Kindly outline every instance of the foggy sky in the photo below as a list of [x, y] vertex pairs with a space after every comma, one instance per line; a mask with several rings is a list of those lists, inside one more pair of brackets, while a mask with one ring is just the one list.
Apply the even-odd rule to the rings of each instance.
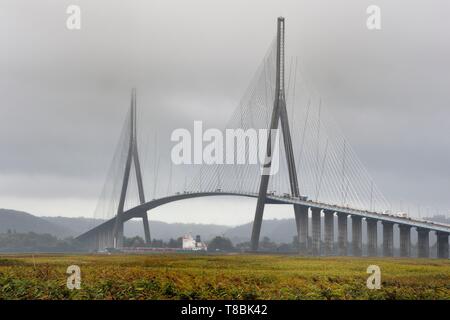
[[[385, 196], [395, 205], [406, 209], [420, 204], [432, 214], [437, 209], [448, 213], [450, 181], [450, 36], [450, 4], [447, 0], [415, 1], [408, 0], [382, 1], [344, 0], [274, 1], [249, 0], [111, 1], [46, 1], [0, 0], [0, 207], [23, 210], [40, 215], [92, 216], [129, 104], [130, 87], [138, 86], [138, 107], [151, 112], [152, 118], [148, 125], [154, 127], [191, 127], [192, 121], [200, 119], [212, 126], [221, 127], [236, 107], [274, 35], [278, 15], [286, 16], [286, 54], [298, 57], [303, 77], [311, 89], [320, 96]], [[169, 205], [156, 211], [154, 219], [166, 221], [237, 224], [251, 220], [254, 213], [254, 200], [197, 200]], [[66, 30], [66, 7], [74, 3], [81, 7], [81, 31]], [[371, 3], [381, 7], [381, 30], [369, 31], [366, 27], [366, 9]], [[265, 217], [292, 217], [292, 208], [270, 209]]]

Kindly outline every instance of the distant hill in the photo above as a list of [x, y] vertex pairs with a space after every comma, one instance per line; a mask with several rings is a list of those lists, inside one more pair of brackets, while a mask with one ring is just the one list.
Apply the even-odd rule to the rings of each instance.
[[83, 217], [64, 217], [59, 216], [55, 217], [43, 217], [41, 218], [53, 224], [58, 225], [62, 227], [68, 231], [63, 237], [75, 237], [104, 222], [104, 220], [100, 219], [87, 218]]
[[[230, 227], [222, 225], [185, 223], [168, 223], [150, 220], [150, 230], [152, 238], [167, 241], [171, 238], [175, 239], [189, 233], [193, 235], [193, 236], [200, 235], [203, 240], [209, 240], [216, 236], [225, 234]], [[138, 235], [142, 237], [144, 236], [143, 228], [141, 220], [133, 220], [125, 223], [124, 232], [125, 236], [131, 236]]]
[[[270, 238], [273, 241], [280, 243], [289, 243], [293, 241], [293, 238], [296, 234], [295, 219], [274, 219], [272, 220], [264, 220], [262, 224], [261, 231], [261, 239], [266, 236]], [[252, 222], [232, 228], [231, 228], [226, 231], [224, 235], [230, 239], [234, 243], [249, 241], [252, 230]]]
[[[80, 217], [73, 218], [63, 217], [37, 217], [28, 213], [9, 209], [0, 209], [0, 233], [5, 233], [9, 230], [21, 233], [34, 232], [40, 234], [48, 233], [61, 239], [69, 237], [75, 237], [103, 222], [105, 220]], [[204, 224], [168, 223], [150, 220], [150, 226], [152, 238], [167, 241], [171, 238], [175, 239], [188, 233], [201, 236], [203, 240], [209, 240], [216, 236], [221, 235], [230, 238], [234, 244], [249, 241], [252, 228], [252, 222], [234, 227], [220, 225]], [[271, 220], [264, 220], [262, 224], [261, 239], [266, 236], [276, 243], [291, 243], [296, 233], [294, 219], [273, 219]], [[142, 222], [139, 218], [138, 220], [129, 220], [125, 225], [124, 231], [126, 237], [139, 236], [144, 237]], [[450, 220], [440, 216], [427, 218], [427, 219], [446, 223], [450, 223]], [[394, 227], [394, 246], [399, 247], [398, 227]], [[414, 230], [411, 235], [413, 244], [417, 241], [417, 236]], [[379, 246], [381, 245], [382, 233], [381, 227], [378, 231]], [[435, 242], [435, 235], [431, 232], [430, 237], [431, 245]], [[349, 236], [351, 240], [351, 218], [348, 222]], [[364, 221], [362, 230], [364, 242], [366, 230]], [[337, 234], [337, 219], [335, 216], [335, 231]], [[311, 219], [309, 222], [311, 230]]]
[[[153, 239], [160, 239], [167, 241], [171, 238], [175, 239], [190, 232], [193, 236], [200, 235], [207, 241], [217, 235], [222, 235], [229, 227], [220, 225], [198, 224], [168, 223], [157, 221], [150, 221], [150, 225], [151, 235]], [[103, 222], [104, 220], [80, 217], [78, 218], [56, 217], [42, 217], [46, 220], [70, 230], [69, 236], [77, 236]], [[126, 237], [130, 237], [137, 236], [144, 237], [143, 225], [140, 219], [135, 220], [133, 219], [126, 222], [124, 228], [124, 233]]]
[[[33, 232], [41, 234], [46, 233], [53, 235], [59, 238], [75, 237], [103, 222], [105, 220], [81, 217], [37, 217], [28, 213], [6, 209], [0, 209], [0, 233], [4, 233], [9, 230], [19, 232]], [[248, 241], [250, 237], [252, 223], [249, 223], [235, 227], [221, 225], [207, 224], [183, 223], [168, 223], [150, 220], [150, 226], [152, 238], [167, 241], [171, 238], [175, 239], [186, 234], [190, 233], [194, 236], [199, 235], [205, 240], [209, 240], [216, 236], [221, 235], [228, 237], [235, 243]], [[293, 219], [286, 219], [278, 220], [264, 220], [261, 235], [262, 237], [267, 236], [277, 242], [291, 242], [295, 231]], [[124, 232], [126, 237], [139, 236], [144, 237], [144, 234], [141, 219], [136, 220], [132, 219], [125, 224]]]
[[71, 230], [61, 225], [54, 223], [43, 218], [37, 217], [25, 212], [18, 211], [9, 209], [0, 209], [0, 233], [5, 233], [9, 230], [13, 232], [22, 233], [34, 232], [36, 233], [43, 234], [47, 233], [55, 236], [60, 238], [63, 237], [67, 237], [67, 235], [72, 233]]
[[[40, 234], [48, 233], [59, 238], [75, 237], [104, 222], [105, 220], [81, 217], [37, 217], [29, 213], [7, 209], [0, 209], [0, 233], [6, 233], [8, 230], [20, 233], [34, 232]], [[150, 225], [152, 238], [168, 241], [171, 237], [175, 239], [190, 232], [193, 236], [201, 235], [206, 241], [218, 235], [224, 234], [230, 227], [221, 225], [203, 224], [193, 224], [173, 223], [173, 224], [157, 221], [150, 221]], [[126, 222], [124, 230], [125, 236], [129, 237], [137, 235], [143, 237], [144, 234], [141, 220], [131, 220]]]

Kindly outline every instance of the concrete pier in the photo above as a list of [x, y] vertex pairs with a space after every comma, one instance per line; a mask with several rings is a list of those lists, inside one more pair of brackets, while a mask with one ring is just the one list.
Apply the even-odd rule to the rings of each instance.
[[312, 218], [312, 255], [316, 256], [320, 255], [321, 250], [321, 210], [317, 208], [311, 208]]
[[391, 222], [385, 221], [382, 222], [383, 228], [383, 256], [390, 257], [394, 256], [393, 255], [393, 244], [394, 240], [393, 235], [393, 225], [395, 225]]
[[418, 236], [418, 257], [421, 258], [428, 258], [429, 256], [429, 229], [417, 228]]
[[403, 257], [410, 257], [411, 253], [411, 227], [406, 225], [399, 225], [400, 235], [400, 256]]
[[366, 218], [367, 226], [367, 236], [368, 256], [376, 256], [378, 255], [377, 246], [378, 239], [377, 238], [377, 228], [378, 220], [374, 219]]
[[124, 226], [123, 222], [119, 224], [117, 233], [116, 244], [115, 248], [123, 248], [124, 244]]
[[441, 232], [436, 232], [437, 236], [437, 254], [438, 258], [443, 259], [448, 259], [449, 257], [449, 233]]
[[295, 210], [297, 217], [296, 221], [297, 221], [298, 240], [299, 244], [299, 253], [303, 255], [307, 255], [308, 253], [308, 226], [309, 222], [308, 217], [309, 208], [304, 206], [298, 206]]
[[[102, 251], [106, 248], [114, 248], [115, 239], [111, 225], [102, 228], [96, 233], [91, 235], [83, 241], [82, 247], [89, 251], [96, 251], [100, 250]], [[119, 228], [119, 232], [123, 230]]]
[[338, 255], [342, 256], [346, 256], [348, 253], [347, 249], [348, 239], [348, 232], [347, 228], [348, 216], [346, 213], [337, 212], [338, 222]]
[[352, 255], [355, 256], [361, 256], [362, 254], [362, 217], [358, 216], [351, 216], [352, 222]]
[[334, 211], [331, 211], [327, 210], [325, 211], [324, 212], [324, 254], [327, 255], [334, 255]]

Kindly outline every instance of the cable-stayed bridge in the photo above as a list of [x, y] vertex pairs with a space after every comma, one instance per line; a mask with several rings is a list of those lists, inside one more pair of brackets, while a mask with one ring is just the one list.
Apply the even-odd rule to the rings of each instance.
[[[252, 130], [266, 130], [263, 164], [213, 162], [175, 165], [167, 141], [161, 142], [156, 132], [152, 142], [139, 126], [136, 93], [133, 89], [130, 111], [125, 122], [106, 182], [94, 217], [108, 220], [78, 237], [90, 250], [102, 250], [113, 247], [119, 248], [123, 246], [123, 229], [125, 221], [141, 217], [147, 244], [151, 241], [148, 214], [153, 209], [168, 203], [186, 199], [219, 195], [256, 198], [257, 202], [251, 237], [252, 250], [256, 251], [258, 247], [265, 204], [281, 204], [293, 206], [297, 232], [298, 246], [300, 254], [327, 255], [347, 255], [350, 243], [352, 255], [362, 255], [363, 240], [362, 221], [366, 220], [368, 256], [376, 256], [378, 251], [378, 228], [382, 227], [382, 251], [384, 256], [394, 256], [394, 225], [398, 225], [400, 232], [400, 255], [411, 256], [411, 229], [416, 228], [418, 235], [418, 257], [430, 257], [430, 232], [436, 232], [438, 257], [448, 259], [450, 226], [411, 218], [406, 215], [393, 214], [389, 203], [382, 194], [341, 132], [326, 111], [320, 99], [313, 98], [308, 92], [309, 88], [305, 82], [299, 84], [297, 62], [291, 59], [290, 67], [285, 68], [285, 18], [279, 18], [277, 24], [277, 35], [265, 56], [239, 105], [224, 129], [240, 129], [249, 143], [255, 142], [248, 133]], [[236, 143], [233, 160], [252, 157], [249, 145]], [[352, 240], [348, 242], [348, 222], [350, 216]], [[144, 160], [141, 164], [140, 156], [144, 153]], [[309, 215], [313, 223], [309, 229]], [[335, 219], [337, 223], [337, 234], [335, 230]], [[277, 140], [276, 132], [281, 133]]]

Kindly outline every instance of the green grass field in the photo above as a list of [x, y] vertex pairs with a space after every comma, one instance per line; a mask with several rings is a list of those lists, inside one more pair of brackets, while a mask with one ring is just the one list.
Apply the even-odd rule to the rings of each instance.
[[[343, 258], [308, 258], [286, 255], [202, 255], [180, 254], [153, 254], [149, 255], [42, 255], [33, 256], [15, 255], [0, 256], [0, 299], [450, 299], [450, 260]], [[70, 290], [66, 288], [67, 277], [66, 270], [68, 266], [75, 264], [81, 268], [81, 290]], [[374, 264], [381, 268], [381, 290], [370, 290], [366, 287], [367, 267]]]

